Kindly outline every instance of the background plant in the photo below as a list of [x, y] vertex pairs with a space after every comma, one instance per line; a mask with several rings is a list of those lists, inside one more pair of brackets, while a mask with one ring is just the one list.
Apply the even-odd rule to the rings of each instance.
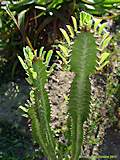
[[[74, 1], [70, 0], [48, 1], [38, 1], [40, 0], [34, 1], [26, 1], [22, 0], [24, 1], [6, 1], [0, 2], [1, 4], [0, 18], [1, 24], [1, 47], [6, 48], [6, 47], [10, 49], [11, 47], [11, 51], [15, 50], [22, 49], [22, 46], [28, 45], [28, 41], [26, 40], [26, 36], [28, 37], [33, 47], [38, 49], [42, 46], [46, 44], [46, 47], [50, 48], [51, 44], [52, 44], [56, 41], [55, 40], [60, 38], [59, 29], [62, 26], [69, 22], [70, 15], [74, 15], [78, 13], [79, 16], [79, 10], [84, 10], [90, 13], [100, 16], [102, 16], [106, 14], [106, 18], [108, 19], [118, 15], [117, 9], [119, 9], [120, 1], [118, 0], [103, 0], [105, 1], [97, 0], [99, 1], [94, 0], [92, 1], [88, 0]], [[7, 13], [9, 13], [10, 17], [8, 17]], [[14, 25], [16, 24], [17, 26]]]
[[[86, 11], [97, 16], [102, 16], [104, 20], [105, 19], [110, 19], [115, 17], [119, 15], [119, 0], [109, 1], [111, 0], [104, 1], [98, 0], [100, 1], [80, 0], [82, 1], [77, 0], [71, 1], [73, 0], [45, 1], [34, 0], [28, 1], [21, 0], [15, 1], [11, 1], [7, 0], [9, 1], [2, 1], [0, 2], [1, 6], [0, 11], [0, 27], [1, 31], [0, 35], [1, 37], [0, 44], [1, 52], [6, 54], [2, 54], [7, 58], [8, 61], [9, 69], [12, 73], [11, 74], [11, 78], [13, 78], [18, 75], [21, 68], [18, 66], [20, 66], [18, 60], [16, 59], [16, 55], [17, 53], [21, 55], [22, 55], [22, 48], [27, 45], [31, 47], [34, 51], [34, 49], [38, 49], [42, 46], [45, 46], [46, 50], [47, 50], [51, 49], [51, 45], [53, 45], [57, 40], [61, 39], [61, 37], [59, 29], [60, 27], [64, 27], [66, 23], [71, 25], [71, 21], [69, 21], [71, 15], [78, 15], [78, 20], [79, 18], [79, 12], [82, 10]], [[56, 54], [57, 53], [53, 54], [52, 60], [56, 59]], [[2, 52], [3, 50], [6, 52]]]

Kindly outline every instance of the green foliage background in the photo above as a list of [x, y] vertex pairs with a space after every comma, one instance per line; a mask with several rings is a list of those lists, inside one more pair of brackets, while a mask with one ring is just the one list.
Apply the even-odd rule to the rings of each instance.
[[[71, 43], [76, 37], [77, 28], [79, 21], [79, 15], [80, 11], [85, 11], [91, 14], [96, 18], [100, 19], [94, 27], [94, 32], [98, 31], [101, 36], [103, 29], [107, 27], [103, 22], [107, 20], [109, 22], [114, 21], [111, 23], [119, 23], [119, 18], [120, 14], [119, 10], [120, 6], [120, 0], [103, 0], [105, 1], [97, 0], [58, 0], [60, 1], [52, 0], [48, 1], [42, 0], [31, 0], [5, 1], [1, 0], [0, 3], [0, 67], [0, 73], [1, 83], [12, 80], [16, 80], [16, 77], [25, 77], [24, 71], [23, 71], [17, 58], [17, 54], [23, 58], [23, 52], [22, 50], [26, 45], [29, 46], [31, 51], [34, 55], [29, 55], [26, 59], [27, 66], [22, 62], [25, 70], [27, 67], [27, 74], [32, 76], [26, 80], [35, 87], [34, 92], [32, 101], [38, 101], [37, 107], [38, 108], [29, 111], [29, 115], [34, 115], [30, 118], [33, 120], [32, 127], [38, 126], [33, 130], [37, 130], [37, 131], [39, 142], [37, 142], [41, 144], [43, 139], [43, 147], [46, 141], [47, 142], [44, 150], [47, 154], [50, 150], [50, 156], [55, 160], [55, 155], [54, 151], [56, 142], [58, 149], [59, 144], [54, 140], [54, 136], [51, 136], [52, 132], [49, 124], [50, 120], [50, 107], [47, 101], [48, 98], [44, 90], [44, 86], [51, 72], [53, 71], [54, 67], [53, 63], [59, 59], [62, 61], [63, 68], [69, 70], [70, 50]], [[104, 74], [112, 66], [114, 61], [119, 61], [118, 55], [114, 57], [116, 45], [115, 44], [115, 39], [111, 44], [110, 41], [112, 37], [106, 34], [105, 37], [103, 36], [104, 41], [100, 44], [99, 37], [97, 42], [98, 48], [101, 53], [98, 57], [96, 72]], [[116, 73], [111, 72], [109, 77], [107, 74], [108, 79], [107, 84], [107, 89], [106, 93], [108, 97], [112, 97], [113, 95], [118, 97], [119, 91], [118, 80], [115, 80]], [[78, 72], [78, 66], [84, 64], [78, 64], [73, 60], [75, 63], [70, 62], [71, 66], [73, 65], [75, 67], [71, 68], [74, 72]], [[43, 93], [43, 99], [46, 99], [47, 104], [42, 105], [45, 107], [40, 107], [44, 100], [40, 102], [38, 99], [41, 93]], [[72, 107], [71, 111], [75, 113], [72, 120], [74, 121], [81, 110], [74, 109], [74, 111]], [[41, 56], [42, 54], [42, 59], [40, 63], [41, 68], [38, 67], [39, 61], [34, 60], [34, 56]], [[43, 127], [45, 125], [45, 133], [39, 140], [39, 133]], [[75, 95], [81, 89], [74, 86], [78, 82], [76, 77], [76, 81], [73, 82], [72, 89], [76, 88], [79, 90], [73, 94]], [[72, 53], [75, 52], [79, 52], [80, 48], [77, 49], [78, 44], [76, 39], [76, 46], [71, 49], [73, 49]], [[36, 124], [40, 123], [36, 121], [37, 118], [40, 122], [40, 116], [44, 123], [39, 126]], [[84, 28], [86, 32], [82, 37], [86, 34], [85, 38], [90, 36], [88, 34], [90, 27], [88, 30]], [[82, 127], [84, 118], [79, 121], [81, 125], [79, 129], [82, 131]], [[35, 114], [39, 111], [39, 109], [47, 114], [45, 116], [39, 112], [39, 114]], [[73, 137], [74, 139], [72, 143], [74, 147], [77, 143], [75, 137]], [[109, 103], [113, 103], [112, 98], [108, 98]], [[42, 60], [46, 64], [45, 69], [42, 65]], [[39, 80], [35, 80], [36, 74], [39, 75]], [[119, 32], [116, 28], [112, 27], [112, 30]], [[65, 40], [64, 41], [61, 35], [61, 31], [64, 36]], [[78, 129], [71, 127], [73, 132]], [[117, 77], [119, 77], [119, 68], [117, 72]], [[73, 103], [70, 100], [70, 106], [73, 106]], [[84, 85], [88, 80], [88, 75], [87, 76]], [[48, 141], [52, 142], [51, 143], [51, 147], [49, 146]], [[36, 51], [36, 48], [38, 51], [41, 47], [41, 52]], [[85, 72], [85, 67], [89, 67], [85, 64], [84, 70]], [[6, 159], [10, 159], [8, 154]], [[71, 15], [76, 17], [75, 20], [73, 16], [71, 19]], [[114, 88], [114, 83], [115, 83], [117, 87]], [[37, 84], [41, 84], [42, 81], [42, 87]], [[71, 154], [69, 149], [67, 153]], [[40, 68], [44, 69], [40, 72]], [[46, 72], [50, 68], [50, 72]], [[46, 49], [44, 51], [42, 46]], [[72, 99], [74, 100], [73, 96], [71, 95]], [[78, 156], [79, 152], [75, 154]], [[59, 153], [56, 155], [60, 157]], [[32, 60], [34, 61], [37, 63], [33, 63]], [[30, 80], [33, 75], [32, 81]], [[78, 96], [76, 95], [77, 99], [76, 100], [77, 102]], [[76, 148], [78, 149], [79, 143]], [[107, 50], [104, 50], [107, 46]], [[25, 48], [24, 50], [24, 56], [25, 54]], [[82, 77], [82, 74], [78, 75]], [[112, 113], [115, 111], [109, 111]], [[34, 160], [35, 156], [32, 157]], [[119, 34], [117, 38], [119, 39]], [[90, 85], [88, 81], [89, 86], [90, 89]], [[86, 111], [89, 109], [87, 107]], [[76, 149], [72, 151], [75, 152]], [[112, 117], [112, 114], [109, 115]], [[49, 117], [47, 120], [46, 117]], [[82, 46], [82, 42], [80, 46]], [[78, 41], [82, 40], [80, 39]]]

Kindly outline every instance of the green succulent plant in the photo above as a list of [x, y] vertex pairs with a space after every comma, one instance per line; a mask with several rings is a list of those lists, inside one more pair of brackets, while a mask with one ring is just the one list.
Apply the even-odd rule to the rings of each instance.
[[[95, 18], [91, 15], [85, 12], [81, 12], [79, 21], [77, 21], [75, 17], [72, 17], [73, 26], [66, 25], [67, 30], [68, 28], [69, 35], [65, 29], [60, 29], [65, 39], [65, 41], [58, 44], [56, 48], [57, 50], [57, 54], [62, 58], [65, 68], [70, 64], [70, 69], [75, 75], [73, 82], [72, 82], [67, 112], [68, 116], [68, 121], [67, 130], [64, 131], [65, 138], [67, 139], [67, 145], [61, 145], [55, 137], [54, 133], [52, 132], [51, 125], [51, 109], [47, 93], [44, 88], [46, 83], [48, 79], [49, 73], [47, 69], [49, 65], [50, 58], [52, 54], [52, 50], [45, 52], [41, 47], [39, 56], [28, 47], [24, 48], [24, 52], [25, 60], [23, 61], [21, 57], [18, 57], [20, 61], [28, 76], [27, 80], [32, 87], [31, 91], [30, 98], [27, 105], [27, 109], [22, 107], [23, 110], [27, 113], [31, 120], [33, 137], [36, 142], [42, 147], [44, 155], [50, 160], [65, 160], [69, 159], [74, 160], [79, 160], [81, 153], [81, 148], [83, 140], [83, 125], [89, 115], [91, 94], [91, 89], [89, 77], [96, 69], [101, 70], [106, 64], [106, 58], [108, 57], [108, 53], [106, 52], [106, 48], [112, 38], [105, 28], [106, 24], [100, 24], [101, 20]], [[98, 60], [98, 65], [95, 64]]]

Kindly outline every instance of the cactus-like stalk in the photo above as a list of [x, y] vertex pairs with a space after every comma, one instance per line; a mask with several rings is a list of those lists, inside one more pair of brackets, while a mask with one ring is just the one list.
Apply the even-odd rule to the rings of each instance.
[[[36, 54], [33, 53], [29, 47], [25, 47], [24, 50], [25, 59], [24, 61], [20, 58], [22, 57], [18, 57], [20, 61], [27, 73], [28, 77], [27, 79], [28, 81], [32, 86], [32, 96], [33, 98], [30, 103], [29, 101], [28, 108], [28, 114], [31, 119], [32, 126], [32, 130], [33, 136], [36, 141], [42, 148], [44, 153], [48, 158], [50, 160], [56, 160], [55, 146], [55, 142], [50, 126], [50, 104], [49, 102], [47, 93], [44, 88], [46, 83], [48, 79], [47, 66], [48, 62], [43, 62], [42, 56], [40, 57], [36, 57]], [[49, 61], [49, 58], [46, 59]]]
[[69, 112], [71, 120], [71, 131], [72, 137], [71, 135], [72, 147], [72, 155], [71, 159], [74, 160], [78, 160], [79, 158], [81, 147], [83, 139], [83, 124], [84, 122], [87, 118], [89, 113], [89, 109], [90, 97], [91, 96], [90, 91], [91, 86], [90, 88], [89, 76], [95, 69], [96, 59], [97, 49], [95, 41], [95, 39], [92, 34], [88, 32], [89, 33], [80, 32], [75, 41], [72, 49], [71, 60], [70, 65], [71, 63], [71, 71], [75, 73], [75, 77], [72, 83], [70, 95], [69, 108], [68, 112]]
[[[71, 88], [68, 107], [69, 120], [68, 121], [68, 134], [64, 133], [68, 136], [71, 152], [70, 150], [71, 160], [78, 160], [80, 156], [81, 152], [81, 148], [83, 140], [83, 124], [86, 119], [87, 121], [87, 118], [89, 114], [89, 107], [91, 96], [91, 90], [89, 78], [90, 74], [92, 74], [96, 69], [100, 70], [108, 64], [109, 62], [107, 59], [110, 54], [106, 52], [105, 51], [105, 50], [111, 39], [109, 32], [107, 32], [105, 28], [107, 24], [106, 23], [100, 24], [101, 20], [97, 19], [96, 19], [91, 15], [87, 13], [81, 11], [80, 15], [79, 26], [75, 17], [72, 17], [73, 25], [73, 27], [69, 25], [66, 25], [68, 32], [61, 28], [62, 29], [60, 29], [66, 41], [66, 42], [59, 44], [59, 50], [57, 53], [61, 54], [61, 58], [63, 57], [63, 63], [64, 61], [65, 65], [68, 63], [71, 67], [71, 71], [75, 73], [75, 77], [72, 83]], [[96, 61], [97, 63], [97, 68], [96, 65]], [[67, 59], [67, 61], [64, 60], [65, 59]]]

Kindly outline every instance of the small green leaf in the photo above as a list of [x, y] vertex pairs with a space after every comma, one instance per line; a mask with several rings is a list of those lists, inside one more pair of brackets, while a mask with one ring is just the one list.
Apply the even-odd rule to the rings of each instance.
[[34, 55], [31, 49], [29, 49], [28, 52], [28, 54], [30, 61], [33, 61]]
[[2, 28], [2, 19], [0, 17], [0, 28]]
[[92, 16], [89, 14], [87, 14], [86, 19], [86, 21], [88, 29], [91, 29], [92, 23]]
[[51, 59], [53, 52], [53, 50], [49, 50], [46, 57], [46, 65], [48, 66], [49, 63]]
[[37, 73], [32, 69], [34, 68], [31, 68], [29, 69], [32, 74], [33, 79], [36, 79], [37, 77]]
[[23, 112], [28, 113], [28, 109], [26, 107], [20, 106], [19, 105], [19, 110], [20, 108]]
[[46, 52], [47, 51], [43, 51], [42, 55], [41, 59], [42, 57], [42, 60], [44, 60]]
[[83, 28], [85, 24], [86, 16], [87, 18], [87, 13], [83, 11], [80, 13], [80, 28]]
[[103, 34], [102, 39], [104, 39], [105, 40], [110, 34], [111, 33], [107, 32]]
[[106, 25], [107, 27], [107, 23], [103, 23], [103, 25], [102, 23], [98, 30], [98, 34], [101, 35], [103, 31], [104, 30], [105, 30]]
[[82, 28], [86, 26], [87, 24], [88, 29], [91, 29], [92, 23], [92, 15], [89, 14], [83, 11], [80, 13], [80, 25], [79, 23], [80, 27], [81, 28]]
[[25, 59], [29, 59], [28, 52], [27, 51], [27, 47], [23, 47], [23, 51]]
[[68, 57], [68, 48], [64, 46], [66, 45], [64, 45], [58, 44], [58, 46], [63, 53], [64, 55], [64, 57]]
[[66, 65], [67, 63], [67, 61], [63, 55], [62, 55], [60, 51], [56, 51], [56, 52], [63, 61]]
[[31, 78], [29, 77], [27, 78], [25, 78], [27, 82], [28, 82], [31, 86], [33, 82]]
[[28, 67], [32, 67], [32, 61], [30, 59], [26, 59], [28, 60], [25, 60], [25, 62]]
[[104, 0], [103, 3], [106, 4], [111, 4], [120, 3], [120, 0]]
[[100, 43], [100, 47], [101, 46], [105, 39], [109, 36], [111, 35], [109, 34], [111, 33], [107, 32], [102, 35], [102, 39]]
[[100, 61], [99, 64], [101, 64], [109, 57], [110, 53], [106, 52], [103, 52], [105, 53], [102, 53], [100, 57]]
[[28, 68], [28, 67], [24, 62], [23, 60], [19, 55], [18, 58], [21, 64], [26, 71]]
[[30, 47], [26, 46], [28, 47], [24, 47], [23, 50], [26, 61], [28, 58], [31, 62], [32, 61], [35, 55], [33, 53]]
[[26, 114], [22, 114], [22, 117], [28, 118], [28, 115]]
[[75, 17], [71, 16], [74, 28], [75, 32], [77, 32], [77, 21]]
[[70, 44], [70, 39], [67, 33], [64, 29], [60, 28], [60, 30], [66, 40], [68, 44], [69, 46]]
[[21, 11], [18, 15], [18, 25], [21, 30], [23, 30], [23, 29], [25, 26], [25, 15], [28, 10], [28, 9]]
[[53, 64], [50, 68], [48, 72], [48, 76], [50, 76], [54, 70], [54, 69], [56, 66], [56, 64], [54, 62]]
[[103, 42], [101, 46], [101, 50], [102, 50], [107, 47], [110, 42], [110, 41], [112, 38], [112, 36], [110, 36], [106, 38]]
[[39, 51], [39, 57], [42, 57], [43, 52], [44, 48], [45, 47], [41, 47]]
[[103, 69], [109, 62], [110, 61], [105, 61], [100, 67], [96, 67], [96, 71], [97, 69], [98, 71]]
[[91, 10], [95, 10], [95, 7], [91, 5], [85, 4], [86, 7]]
[[70, 34], [70, 37], [73, 38], [74, 38], [74, 31], [72, 26], [68, 25], [65, 26], [67, 27]]
[[102, 20], [103, 19], [98, 19], [94, 18], [95, 23], [94, 26], [94, 31], [96, 32], [97, 31], [97, 27], [98, 27]]

